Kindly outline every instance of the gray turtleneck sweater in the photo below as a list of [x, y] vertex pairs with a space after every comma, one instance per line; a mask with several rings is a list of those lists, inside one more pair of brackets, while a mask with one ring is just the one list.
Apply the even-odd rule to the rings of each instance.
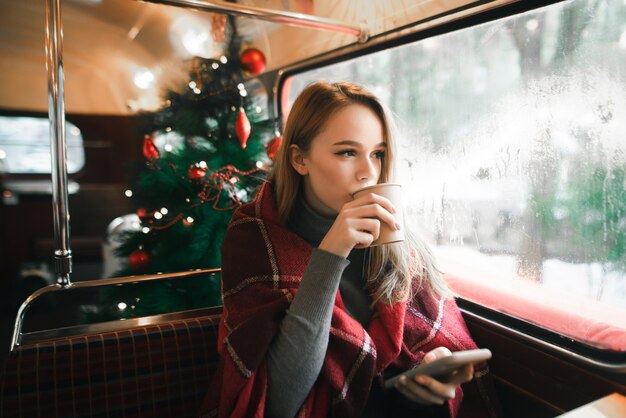
[[317, 248], [335, 220], [322, 217], [314, 212], [300, 195], [288, 222], [288, 228], [308, 242], [314, 249], [298, 290], [269, 349], [267, 357], [268, 379], [266, 414], [271, 417], [293, 417], [298, 411], [314, 384], [321, 370], [328, 345], [331, 316], [338, 287], [345, 306], [349, 313], [366, 328], [369, 323], [372, 312], [370, 307], [372, 300], [365, 287], [364, 267], [367, 256], [367, 249], [354, 249], [349, 255], [347, 259]]

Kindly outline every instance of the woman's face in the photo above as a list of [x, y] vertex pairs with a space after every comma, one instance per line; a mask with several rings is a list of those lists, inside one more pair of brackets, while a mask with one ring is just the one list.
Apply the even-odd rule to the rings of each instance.
[[386, 148], [382, 125], [376, 114], [368, 107], [357, 104], [352, 104], [335, 113], [326, 123], [319, 134], [313, 139], [309, 152], [305, 154], [296, 146], [292, 146], [291, 153], [292, 166], [304, 177], [304, 190], [307, 203], [318, 213], [323, 216], [332, 217], [336, 215], [344, 204], [352, 200], [351, 194], [363, 187], [378, 183], [381, 174], [382, 162]]

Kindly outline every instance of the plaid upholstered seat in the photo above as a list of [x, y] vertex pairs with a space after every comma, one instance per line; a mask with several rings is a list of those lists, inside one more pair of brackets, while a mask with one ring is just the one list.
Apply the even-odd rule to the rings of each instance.
[[207, 391], [217, 362], [216, 344], [217, 330], [221, 308], [214, 308], [208, 316], [175, 320], [148, 326], [131, 328], [118, 331], [62, 338], [19, 347], [11, 353], [6, 362], [0, 389], [0, 417], [193, 417]]

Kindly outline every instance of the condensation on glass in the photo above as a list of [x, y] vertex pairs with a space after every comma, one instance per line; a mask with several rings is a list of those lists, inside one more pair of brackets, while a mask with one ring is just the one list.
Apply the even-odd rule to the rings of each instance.
[[464, 297], [606, 350], [626, 351], [626, 24], [626, 2], [576, 0], [420, 41], [293, 76], [289, 93], [291, 103], [304, 86], [315, 80], [348, 80], [365, 84], [385, 102], [394, 113], [399, 127], [398, 178], [408, 188], [407, 218], [435, 247], [441, 269], [447, 273], [451, 287]]

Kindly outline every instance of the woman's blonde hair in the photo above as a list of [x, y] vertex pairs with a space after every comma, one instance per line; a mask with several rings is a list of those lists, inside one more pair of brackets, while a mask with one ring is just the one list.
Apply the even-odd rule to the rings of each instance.
[[[290, 163], [289, 152], [291, 145], [297, 145], [304, 154], [309, 153], [313, 139], [322, 131], [327, 120], [340, 109], [355, 104], [366, 106], [376, 114], [382, 125], [386, 151], [383, 159], [379, 183], [391, 181], [393, 174], [395, 129], [386, 109], [378, 99], [361, 85], [346, 82], [330, 83], [319, 81], [311, 84], [304, 89], [294, 103], [289, 114], [283, 135], [283, 142], [276, 156], [274, 167], [268, 178], [274, 187], [279, 222], [285, 226], [302, 186], [302, 177]], [[449, 292], [435, 265], [433, 256], [425, 243], [409, 231], [405, 231], [405, 241], [381, 246], [371, 247], [367, 275], [367, 287], [373, 294], [374, 303], [380, 300], [390, 303], [405, 300], [426, 285], [440, 296], [448, 296]], [[418, 278], [414, 283], [413, 277]]]

